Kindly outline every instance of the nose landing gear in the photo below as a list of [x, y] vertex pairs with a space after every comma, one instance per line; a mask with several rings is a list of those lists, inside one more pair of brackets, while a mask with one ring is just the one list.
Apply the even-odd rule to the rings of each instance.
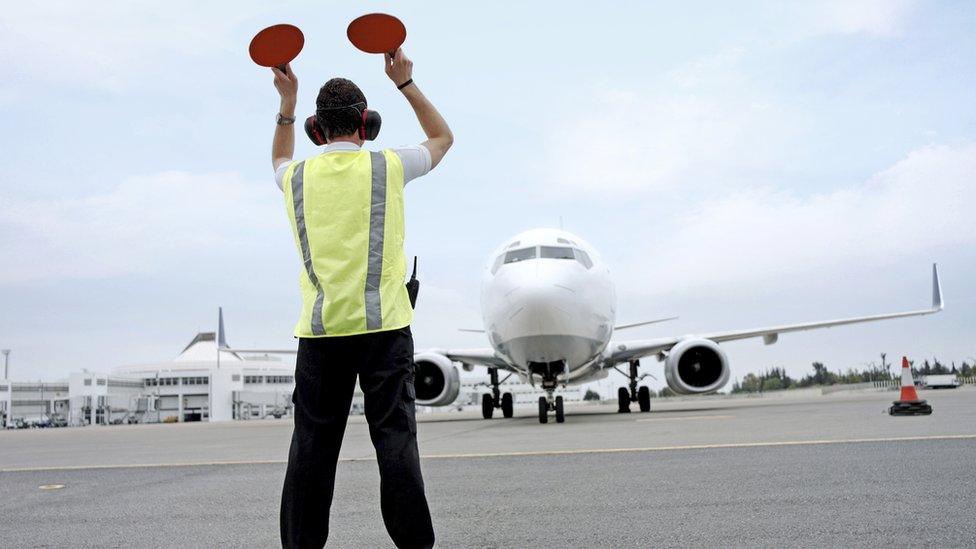
[[563, 423], [565, 419], [563, 401], [563, 396], [552, 396], [556, 387], [556, 380], [554, 376], [551, 378], [544, 378], [542, 385], [548, 395], [539, 397], [538, 412], [539, 410], [539, 422], [544, 424], [548, 422], [548, 415], [550, 411], [555, 412], [555, 418], [557, 423]]
[[625, 387], [618, 388], [618, 413], [630, 413], [630, 402], [638, 402], [640, 411], [643, 412], [649, 412], [651, 407], [650, 389], [645, 386], [637, 387], [638, 381], [644, 377], [638, 375], [639, 360], [634, 360], [629, 362], [629, 389]]
[[507, 377], [499, 382], [498, 368], [489, 368], [490, 380], [492, 388], [492, 394], [482, 394], [482, 414], [484, 419], [492, 419], [495, 408], [501, 408], [504, 418], [512, 418], [514, 413], [514, 402], [513, 395], [509, 392], [501, 393], [499, 385], [509, 378]]

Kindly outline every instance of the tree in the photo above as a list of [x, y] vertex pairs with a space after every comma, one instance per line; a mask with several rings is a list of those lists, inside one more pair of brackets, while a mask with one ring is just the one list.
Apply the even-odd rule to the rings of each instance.
[[748, 373], [743, 379], [741, 384], [741, 388], [742, 392], [758, 392], [761, 387], [761, 381], [754, 373]]
[[764, 380], [762, 384], [762, 390], [764, 391], [777, 390], [782, 388], [782, 380], [777, 377], [769, 377]]
[[597, 401], [601, 400], [599, 394], [595, 391], [591, 389], [587, 389], [587, 390], [583, 398], [584, 401]]

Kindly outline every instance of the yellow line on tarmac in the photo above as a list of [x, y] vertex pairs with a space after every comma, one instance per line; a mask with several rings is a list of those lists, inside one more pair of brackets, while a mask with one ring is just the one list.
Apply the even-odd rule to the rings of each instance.
[[538, 451], [516, 452], [425, 455], [420, 457], [431, 459], [471, 458], [496, 457], [524, 457], [613, 453], [626, 453], [712, 449], [723, 449], [815, 445], [892, 442], [929, 441], [934, 440], [965, 440], [976, 439], [976, 433], [967, 435], [944, 435], [878, 438], [832, 439], [818, 440], [735, 443], [667, 446], [623, 448]]
[[[618, 448], [606, 448], [512, 452], [462, 453], [454, 454], [430, 454], [420, 455], [424, 459], [462, 459], [508, 457], [526, 457], [647, 452], [720, 449], [826, 445], [952, 440], [976, 440], [976, 434], [963, 434], [959, 435], [944, 435], [893, 437], [808, 440], [734, 443]], [[0, 473], [94, 470], [108, 469], [137, 468], [141, 469], [240, 465], [276, 465], [287, 464], [286, 460], [239, 460], [237, 461], [206, 461], [198, 462], [63, 466], [4, 468], [0, 469]], [[375, 457], [362, 457], [358, 458], [340, 458], [338, 462], [352, 462], [375, 461]]]
[[157, 463], [133, 464], [114, 464], [51, 466], [34, 467], [4, 468], [0, 469], [0, 473], [34, 472], [57, 471], [74, 471], [131, 468], [141, 469], [210, 466], [243, 465], [286, 464], [287, 460], [238, 460], [236, 461], [216, 461]]
[[728, 419], [736, 417], [732, 415], [703, 415], [701, 416], [689, 416], [667, 417], [649, 418], [636, 420], [636, 422], [654, 422], [677, 421], [695, 420], [716, 419]]

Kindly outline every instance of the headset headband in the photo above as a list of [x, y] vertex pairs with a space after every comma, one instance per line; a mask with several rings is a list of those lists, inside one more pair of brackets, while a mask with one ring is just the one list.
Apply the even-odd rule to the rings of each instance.
[[348, 108], [352, 108], [356, 110], [360, 113], [367, 108], [367, 104], [364, 102], [358, 102], [349, 105], [332, 107], [321, 107], [317, 108], [317, 112], [320, 111], [326, 111], [343, 109]]

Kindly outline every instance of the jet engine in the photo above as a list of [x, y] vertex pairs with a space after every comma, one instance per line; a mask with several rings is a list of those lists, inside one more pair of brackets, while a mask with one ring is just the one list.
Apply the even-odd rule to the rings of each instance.
[[449, 405], [457, 399], [460, 388], [459, 374], [457, 369], [447, 357], [437, 352], [420, 352], [413, 357], [416, 367], [415, 384], [416, 400], [417, 404], [429, 406], [440, 406]]
[[707, 339], [687, 339], [680, 342], [669, 351], [664, 368], [667, 384], [672, 391], [678, 394], [698, 394], [715, 392], [726, 384], [730, 376], [730, 370], [727, 357], [717, 343]]

